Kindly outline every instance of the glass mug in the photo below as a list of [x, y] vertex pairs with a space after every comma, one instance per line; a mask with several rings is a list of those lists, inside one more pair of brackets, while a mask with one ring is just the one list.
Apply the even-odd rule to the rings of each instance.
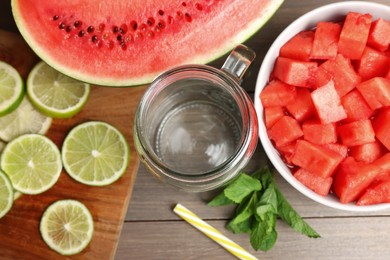
[[140, 159], [150, 172], [163, 181], [185, 191], [200, 192], [214, 189], [225, 184], [237, 176], [241, 169], [247, 164], [254, 152], [258, 141], [258, 124], [255, 110], [252, 101], [243, 88], [239, 84], [245, 72], [255, 57], [255, 52], [243, 45], [239, 45], [231, 53], [220, 70], [206, 65], [186, 65], [177, 67], [167, 71], [157, 77], [146, 91], [137, 108], [135, 116], [134, 132], [134, 142]]

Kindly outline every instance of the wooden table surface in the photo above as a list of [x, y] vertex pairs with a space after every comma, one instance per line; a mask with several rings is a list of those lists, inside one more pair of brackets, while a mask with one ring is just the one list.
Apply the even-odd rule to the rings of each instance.
[[[233, 213], [234, 207], [210, 207], [205, 204], [219, 192], [217, 191], [202, 193], [187, 193], [180, 191], [161, 183], [146, 171], [142, 164], [139, 168], [120, 238], [115, 259], [219, 259], [236, 259], [217, 244], [189, 225], [173, 213], [172, 209], [177, 203], [181, 203], [230, 238], [261, 259], [390, 259], [390, 210], [371, 213], [358, 213], [336, 210], [319, 204], [307, 198], [290, 186], [280, 176], [276, 176], [277, 182], [282, 191], [293, 206], [315, 230], [320, 233], [322, 237], [318, 239], [310, 239], [294, 231], [281, 221], [277, 222], [278, 239], [275, 247], [266, 253], [252, 250], [247, 235], [234, 235], [225, 228], [226, 223]], [[284, 4], [262, 29], [244, 44], [256, 51], [257, 57], [242, 86], [253, 96], [257, 73], [263, 58], [271, 43], [283, 29], [299, 16], [321, 5], [338, 1], [324, 0], [320, 1], [306, 0], [285, 0]], [[260, 144], [251, 161], [245, 170], [251, 172], [259, 168], [267, 162], [267, 158]], [[14, 29], [13, 23], [4, 8], [2, 2], [0, 6], [2, 17], [2, 27]], [[210, 65], [221, 68], [225, 56]], [[381, 0], [376, 2], [390, 5], [390, 0]]]

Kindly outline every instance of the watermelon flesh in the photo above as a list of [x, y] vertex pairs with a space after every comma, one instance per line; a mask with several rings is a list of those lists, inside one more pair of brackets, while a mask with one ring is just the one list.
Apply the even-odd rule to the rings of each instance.
[[207, 63], [223, 55], [248, 38], [260, 28], [282, 4], [283, 0], [254, 0], [249, 3], [245, 0], [227, 1], [200, 1], [121, 1], [71, 0], [67, 1], [57, 0], [12, 0], [12, 10], [17, 25], [22, 35], [35, 52], [52, 67], [72, 77], [98, 85], [121, 86], [138, 85], [151, 82], [156, 75], [174, 66], [191, 63], [202, 64]]

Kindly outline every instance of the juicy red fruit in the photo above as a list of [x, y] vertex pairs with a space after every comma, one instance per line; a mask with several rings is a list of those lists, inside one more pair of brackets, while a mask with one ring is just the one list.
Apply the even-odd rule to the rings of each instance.
[[336, 195], [341, 203], [355, 203], [359, 205], [367, 205], [390, 202], [390, 66], [389, 33], [385, 33], [389, 22], [380, 18], [371, 24], [371, 15], [349, 12], [344, 23], [319, 22], [314, 30], [300, 32], [282, 46], [270, 78], [282, 82], [294, 90], [293, 97], [287, 98], [289, 93], [266, 87], [264, 96], [283, 97], [273, 105], [262, 99], [265, 114], [268, 118], [266, 122], [269, 136], [273, 141], [283, 160], [290, 168], [294, 177], [304, 185], [321, 196]]

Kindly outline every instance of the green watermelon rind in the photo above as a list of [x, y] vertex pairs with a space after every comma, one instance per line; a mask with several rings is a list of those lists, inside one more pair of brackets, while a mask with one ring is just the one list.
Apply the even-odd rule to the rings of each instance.
[[[86, 74], [68, 67], [64, 67], [61, 63], [59, 63], [40, 46], [29, 34], [19, 12], [18, 1], [14, 0], [11, 0], [12, 12], [17, 26], [22, 36], [37, 55], [49, 65], [62, 73], [78, 80], [97, 85], [113, 87], [123, 87], [138, 86], [148, 84], [159, 74], [170, 68], [162, 68], [159, 72], [146, 74], [139, 77], [134, 77], [123, 80], [119, 80], [114, 77], [99, 77], [95, 75]], [[262, 28], [275, 13], [279, 8], [283, 4], [284, 0], [270, 0], [270, 4], [267, 6], [267, 10], [260, 16], [256, 19], [250, 22], [246, 27], [237, 34], [225, 41], [225, 45], [220, 46], [216, 52], [212, 53], [206, 53], [205, 55], [193, 56], [184, 63], [187, 64], [207, 64], [221, 57], [229, 52], [238, 45], [246, 41]], [[176, 64], [178, 66], [184, 64]]]

